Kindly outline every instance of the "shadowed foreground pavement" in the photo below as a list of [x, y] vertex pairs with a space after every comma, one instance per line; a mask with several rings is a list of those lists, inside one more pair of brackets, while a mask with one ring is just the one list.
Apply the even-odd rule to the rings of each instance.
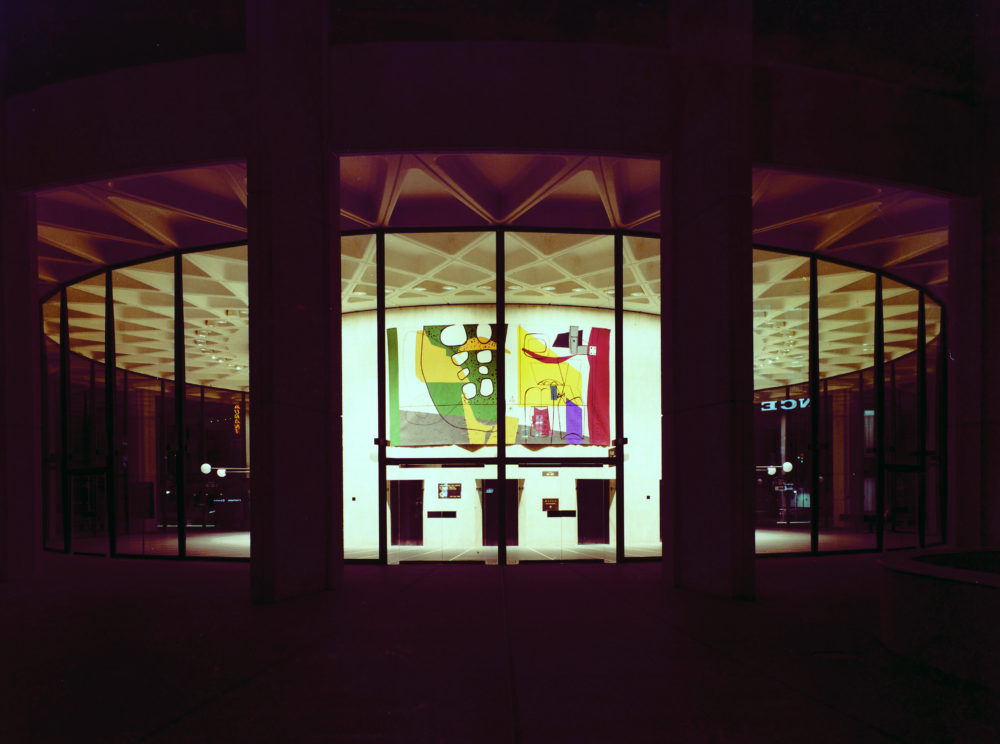
[[41, 581], [0, 586], [0, 741], [479, 742], [1000, 742], [1000, 695], [894, 655], [878, 643], [878, 568], [876, 555], [758, 560], [758, 601], [731, 601], [661, 587], [659, 564], [539, 564], [508, 567], [466, 565], [346, 566], [343, 590], [258, 608], [248, 603], [248, 564], [115, 560], [45, 556]]

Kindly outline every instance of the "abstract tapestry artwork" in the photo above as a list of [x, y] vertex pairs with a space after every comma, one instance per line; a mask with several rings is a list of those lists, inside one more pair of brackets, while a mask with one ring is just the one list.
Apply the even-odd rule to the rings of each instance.
[[416, 331], [387, 330], [387, 384], [389, 396], [390, 445], [410, 447], [444, 445], [496, 445], [498, 433], [497, 398], [498, 353], [504, 353], [506, 372], [506, 439], [508, 444], [545, 445], [609, 445], [610, 330], [596, 327], [585, 330], [575, 326], [550, 333], [517, 327], [517, 346], [513, 354], [496, 324], [426, 325]]

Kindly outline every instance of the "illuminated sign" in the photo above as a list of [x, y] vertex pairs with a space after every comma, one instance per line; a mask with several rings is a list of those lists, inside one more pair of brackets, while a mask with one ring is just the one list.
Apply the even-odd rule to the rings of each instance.
[[810, 398], [798, 398], [794, 399], [790, 399], [767, 401], [761, 402], [761, 411], [772, 411], [781, 410], [788, 411], [802, 409], [808, 407], [810, 403]]
[[558, 511], [559, 507], [559, 498], [542, 498], [542, 506], [543, 512], [554, 511]]
[[235, 435], [239, 435], [241, 428], [241, 422], [240, 418], [241, 410], [239, 403], [233, 405], [233, 427]]

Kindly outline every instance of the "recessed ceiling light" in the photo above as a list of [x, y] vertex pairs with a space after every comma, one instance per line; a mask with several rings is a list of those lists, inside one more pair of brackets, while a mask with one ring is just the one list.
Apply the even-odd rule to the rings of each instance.
[[512, 284], [508, 286], [509, 291], [510, 290], [516, 290], [520, 289], [520, 285]]
[[366, 296], [366, 292], [362, 291], [354, 291], [352, 294], [355, 296]]
[[542, 289], [548, 291], [554, 290], [556, 288], [553, 286], [543, 286]]
[[581, 292], [586, 291], [582, 288], [578, 287], [575, 287], [570, 291], [575, 292]]
[[414, 290], [417, 291], [427, 291], [427, 288], [425, 287], [419, 286], [421, 287], [414, 287]]
[[644, 295], [644, 293], [642, 292], [632, 292], [631, 291], [630, 296], [635, 297], [639, 297]]
[[483, 285], [478, 288], [481, 290], [489, 291], [492, 290], [492, 287], [488, 285]]
[[449, 285], [442, 285], [442, 289], [446, 290], [446, 291], [455, 289], [455, 286]]

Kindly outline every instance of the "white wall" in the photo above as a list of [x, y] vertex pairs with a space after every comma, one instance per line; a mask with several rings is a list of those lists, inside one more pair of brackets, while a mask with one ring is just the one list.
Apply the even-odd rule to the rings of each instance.
[[[624, 383], [626, 451], [625, 546], [659, 542], [660, 416], [660, 317], [626, 312], [624, 319], [625, 357]], [[344, 548], [378, 547], [377, 457], [377, 401], [375, 312], [362, 312], [343, 315], [344, 403]], [[424, 546], [457, 549], [481, 545], [482, 518], [475, 479], [496, 477], [493, 467], [481, 468], [390, 468], [389, 478], [424, 480]], [[576, 518], [547, 518], [541, 507], [541, 498], [558, 497], [560, 510], [576, 510], [576, 478], [615, 478], [614, 468], [545, 468], [559, 472], [558, 477], [544, 477], [542, 468], [508, 467], [508, 478], [525, 480], [519, 512], [519, 536], [521, 546], [576, 545]], [[548, 333], [565, 330], [570, 326], [614, 328], [614, 314], [609, 310], [570, 307], [509, 305], [507, 309], [507, 403], [513, 413], [517, 403], [516, 326]], [[489, 322], [495, 317], [492, 305], [419, 307], [387, 310], [386, 326], [414, 330], [431, 324]], [[607, 447], [572, 445], [553, 446], [534, 452], [522, 445], [508, 446], [508, 457], [607, 456]], [[470, 452], [456, 445], [421, 447], [388, 447], [390, 457], [468, 457]], [[462, 499], [437, 499], [438, 482], [462, 483]], [[614, 336], [612, 332], [610, 414], [613, 428], [615, 416], [614, 383]], [[456, 510], [456, 519], [427, 519], [426, 511]], [[400, 375], [412, 374], [412, 362], [400, 346]], [[476, 455], [494, 456], [494, 447], [483, 447]], [[614, 505], [610, 539], [614, 542]]]

